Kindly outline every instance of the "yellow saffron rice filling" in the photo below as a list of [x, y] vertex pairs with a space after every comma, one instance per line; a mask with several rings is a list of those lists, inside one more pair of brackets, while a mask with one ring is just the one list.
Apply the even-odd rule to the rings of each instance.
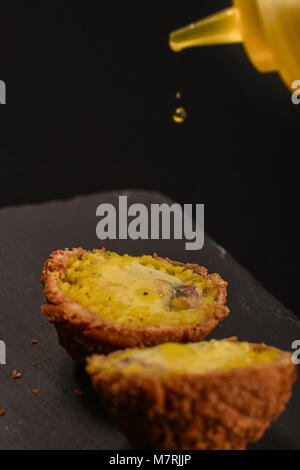
[[199, 374], [216, 371], [221, 371], [240, 368], [246, 368], [270, 363], [278, 359], [280, 352], [273, 349], [264, 349], [260, 350], [251, 344], [244, 342], [232, 342], [228, 340], [211, 340], [194, 343], [183, 344], [177, 343], [165, 343], [154, 347], [142, 349], [130, 349], [118, 352], [103, 358], [103, 356], [93, 356], [88, 365], [87, 370], [89, 374], [100, 373], [108, 374], [116, 372], [120, 372], [124, 374], [143, 373], [147, 374], [160, 373], [174, 374], [179, 373]]
[[[136, 257], [98, 250], [95, 250], [91, 253], [84, 253], [81, 260], [74, 256], [69, 258], [65, 275], [63, 279], [58, 278], [60, 288], [70, 298], [89, 310], [101, 316], [104, 320], [121, 324], [152, 325], [179, 325], [198, 324], [202, 322], [204, 318], [212, 314], [212, 307], [217, 300], [218, 291], [210, 281], [188, 269], [180, 266], [175, 266], [165, 260], [159, 260], [147, 255]], [[197, 295], [198, 302], [197, 305], [189, 304], [186, 297], [173, 294], [182, 287], [192, 286]]]

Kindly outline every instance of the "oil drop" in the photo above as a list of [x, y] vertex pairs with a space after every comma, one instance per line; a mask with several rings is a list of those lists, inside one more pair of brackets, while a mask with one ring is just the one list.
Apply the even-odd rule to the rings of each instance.
[[184, 107], [180, 106], [175, 109], [175, 110], [172, 117], [173, 117], [173, 121], [176, 123], [183, 123], [187, 117], [187, 113]]

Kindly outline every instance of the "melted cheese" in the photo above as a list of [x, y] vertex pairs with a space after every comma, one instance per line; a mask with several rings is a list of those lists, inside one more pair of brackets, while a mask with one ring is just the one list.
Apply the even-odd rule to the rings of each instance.
[[[120, 323], [150, 324], [154, 325], [165, 324], [199, 324], [205, 316], [210, 315], [211, 308], [216, 299], [217, 289], [212, 286], [211, 282], [196, 274], [192, 271], [179, 266], [174, 266], [170, 263], [147, 256], [137, 257], [123, 256], [110, 252], [102, 252], [96, 250], [92, 253], [86, 254], [80, 259], [73, 257], [69, 260], [65, 277], [58, 280], [61, 288], [69, 297], [90, 310], [100, 315], [105, 320]], [[188, 308], [183, 304], [172, 303], [172, 297], [176, 287], [189, 284], [194, 284], [201, 295], [201, 305], [197, 308]]]
[[133, 349], [119, 352], [105, 358], [101, 356], [95, 356], [89, 364], [88, 371], [91, 374], [100, 372], [105, 373], [112, 373], [120, 370], [123, 374], [141, 373], [153, 374], [153, 372], [161, 374], [175, 374], [179, 373], [200, 374], [209, 372], [251, 367], [269, 363], [275, 360], [279, 357], [279, 351], [267, 348], [262, 350], [257, 350], [252, 344], [245, 342], [233, 342], [226, 340], [212, 340], [195, 343], [182, 344], [176, 343], [167, 343], [150, 348], [142, 349]]

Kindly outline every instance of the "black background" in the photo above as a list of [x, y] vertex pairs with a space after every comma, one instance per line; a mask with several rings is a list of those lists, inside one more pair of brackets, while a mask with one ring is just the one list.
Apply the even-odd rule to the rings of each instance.
[[[157, 190], [182, 203], [206, 203], [205, 229], [277, 297], [298, 314], [298, 234], [296, 226], [299, 211], [297, 162], [299, 133], [298, 124], [300, 107], [292, 104], [290, 94], [276, 74], [260, 75], [250, 64], [241, 45], [197, 48], [175, 54], [168, 48], [168, 34], [171, 30], [229, 5], [228, 1], [184, 1], [176, 6], [172, 0], [146, 2], [128, 1], [84, 2], [81, 7], [61, 2], [59, 7], [41, 2], [40, 7], [16, 7], [12, 15], [1, 17], [0, 38], [0, 78], [7, 84], [7, 105], [0, 108], [0, 206], [67, 198], [77, 194], [121, 188], [136, 188]], [[177, 91], [181, 92], [189, 117], [183, 125], [172, 122], [172, 114], [177, 104], [175, 96]]]

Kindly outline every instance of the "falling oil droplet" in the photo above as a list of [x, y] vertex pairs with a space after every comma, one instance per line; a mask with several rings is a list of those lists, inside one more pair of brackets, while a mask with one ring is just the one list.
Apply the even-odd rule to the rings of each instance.
[[177, 123], [183, 123], [187, 117], [187, 113], [184, 107], [177, 107], [174, 113], [173, 114], [173, 121]]
[[176, 95], [176, 99], [180, 99], [181, 97], [181, 93], [178, 91], [177, 90], [175, 97]]

